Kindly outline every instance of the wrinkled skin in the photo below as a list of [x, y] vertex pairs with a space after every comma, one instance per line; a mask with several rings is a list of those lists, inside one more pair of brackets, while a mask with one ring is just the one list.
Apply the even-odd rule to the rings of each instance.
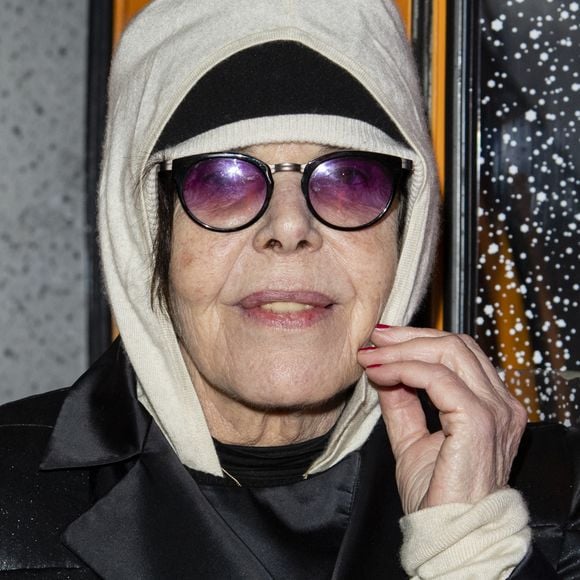
[[[268, 211], [257, 223], [242, 231], [224, 234], [205, 230], [190, 220], [178, 203], [175, 214], [170, 275], [172, 303], [183, 355], [214, 436], [225, 442], [267, 445], [303, 440], [322, 434], [330, 429], [344, 404], [341, 394], [360, 377], [362, 370], [357, 359], [357, 350], [368, 338], [385, 305], [395, 272], [397, 255], [397, 218], [395, 206], [380, 223], [361, 231], [343, 232], [326, 227], [311, 215], [301, 190], [299, 173], [276, 173], [274, 177], [275, 187]], [[329, 297], [332, 305], [315, 324], [292, 325], [292, 317], [280, 317], [279, 324], [267, 324], [239, 306], [246, 296], [265, 291], [316, 292]], [[329, 151], [311, 143], [254, 146], [245, 151], [268, 163], [287, 161], [304, 163]]]
[[[429, 329], [403, 328], [373, 329], [388, 298], [396, 268], [397, 228], [396, 206], [378, 224], [358, 232], [333, 231], [310, 216], [295, 173], [275, 174], [275, 189], [269, 210], [256, 224], [239, 232], [224, 234], [207, 231], [193, 223], [178, 206], [175, 213], [170, 276], [172, 303], [181, 349], [213, 435], [221, 441], [249, 445], [274, 445], [309, 439], [330, 430], [343, 407], [345, 390], [359, 378], [363, 368], [378, 391], [382, 412], [397, 463], [397, 481], [405, 512], [451, 502], [474, 502], [505, 486], [526, 420], [526, 412], [507, 391], [487, 358], [470, 337], [453, 335]], [[247, 296], [263, 291], [318, 292], [331, 299], [333, 305], [313, 323], [293, 324], [291, 315], [267, 322], [241, 306]], [[308, 143], [254, 146], [246, 151], [270, 164], [285, 161], [303, 163], [329, 150]], [[442, 431], [429, 435], [415, 390], [424, 389], [440, 414]], [[370, 341], [376, 348], [358, 350]]]
[[[405, 512], [410, 513], [420, 509], [447, 503], [473, 503], [506, 486], [512, 463], [527, 421], [526, 410], [506, 389], [489, 360], [470, 336], [451, 334], [430, 329], [395, 327], [375, 330], [371, 338], [376, 348], [359, 352], [359, 359], [378, 390], [382, 412], [397, 464], [397, 482]], [[442, 430], [432, 434], [427, 431], [424, 414], [416, 393], [416, 389], [424, 389], [439, 412]]]

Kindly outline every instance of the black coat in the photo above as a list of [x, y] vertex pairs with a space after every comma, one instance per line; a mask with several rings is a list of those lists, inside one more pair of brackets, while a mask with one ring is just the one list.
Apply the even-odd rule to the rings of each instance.
[[[257, 559], [213, 510], [152, 419], [135, 399], [135, 379], [129, 363], [118, 342], [72, 387], [12, 403], [0, 408], [0, 576], [9, 578], [84, 579], [102, 577], [108, 579], [173, 579], [272, 578]], [[580, 529], [578, 522], [579, 431], [556, 425], [529, 426], [513, 471], [512, 484], [523, 492], [533, 516], [534, 547], [512, 575], [514, 579], [580, 578]], [[383, 427], [377, 428], [360, 452], [361, 463], [358, 490], [332, 579], [406, 578], [397, 559], [402, 537], [397, 523], [402, 514], [394, 477], [394, 460]]]

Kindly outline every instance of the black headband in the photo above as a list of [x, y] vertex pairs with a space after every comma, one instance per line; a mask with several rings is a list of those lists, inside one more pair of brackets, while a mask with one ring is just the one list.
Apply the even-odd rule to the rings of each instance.
[[207, 131], [233, 122], [260, 117], [297, 114], [335, 115], [360, 120], [376, 127], [397, 141], [404, 141], [391, 119], [360, 83], [347, 71], [313, 50], [297, 42], [275, 41], [252, 47], [239, 52], [218, 64], [195, 84], [177, 108], [160, 135], [154, 150], [163, 150]]

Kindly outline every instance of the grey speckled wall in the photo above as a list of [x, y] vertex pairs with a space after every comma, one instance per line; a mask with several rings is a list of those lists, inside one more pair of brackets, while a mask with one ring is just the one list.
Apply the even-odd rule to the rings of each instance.
[[20, 397], [70, 384], [87, 364], [86, 244], [84, 234], [85, 214], [84, 183], [86, 78], [88, 23], [88, 0], [0, 0], [0, 403]]

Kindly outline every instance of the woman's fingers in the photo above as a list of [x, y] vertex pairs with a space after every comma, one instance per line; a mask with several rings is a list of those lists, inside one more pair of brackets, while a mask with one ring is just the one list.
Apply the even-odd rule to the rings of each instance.
[[[437, 370], [437, 364], [442, 366], [461, 379], [461, 385], [473, 393], [479, 401], [492, 410], [498, 425], [502, 426], [497, 436], [504, 438], [504, 446], [515, 450], [527, 420], [527, 414], [522, 405], [511, 395], [478, 345], [471, 337], [456, 335], [431, 329], [424, 329], [408, 327], [395, 327], [376, 331], [371, 336], [378, 348], [359, 352], [359, 361], [365, 368], [371, 365], [383, 365], [406, 361], [414, 361], [433, 364], [433, 375], [445, 374], [443, 369]], [[415, 382], [413, 373], [407, 373], [407, 379], [413, 382], [403, 383], [410, 387], [426, 388]], [[441, 401], [435, 400], [430, 392], [431, 400], [439, 410], [446, 412], [440, 405]], [[387, 375], [383, 375], [382, 380], [387, 380]]]
[[459, 376], [443, 364], [435, 364], [418, 360], [404, 360], [400, 361], [386, 362], [377, 367], [373, 366], [367, 368], [367, 374], [370, 380], [379, 387], [390, 387], [402, 385], [412, 388], [425, 390], [433, 403], [440, 412], [444, 413], [459, 412], [480, 404], [480, 400], [472, 390], [468, 388]]
[[[409, 511], [442, 503], [476, 501], [506, 484], [507, 473], [504, 467], [503, 450], [498, 451], [496, 433], [500, 430], [496, 411], [476, 396], [455, 373], [443, 365], [414, 361], [388, 363], [367, 369], [368, 378], [377, 386], [382, 411], [397, 464], [397, 476], [403, 503]], [[411, 397], [411, 391], [401, 385], [408, 385], [425, 390], [440, 413], [442, 429], [438, 437], [430, 434], [426, 429], [424, 413], [416, 396]]]
[[[373, 332], [371, 339], [376, 346], [359, 351], [359, 361], [378, 390], [381, 407], [397, 462], [397, 477], [404, 505], [410, 510], [452, 501], [473, 501], [505, 485], [526, 421], [526, 411], [509, 393], [476, 343], [469, 337], [427, 329], [395, 327]], [[440, 413], [442, 432], [428, 434], [422, 409], [414, 389], [423, 389]]]
[[419, 439], [429, 434], [426, 424], [425, 416], [419, 399], [413, 389], [398, 383], [393, 386], [378, 389], [379, 399], [383, 418], [385, 422], [394, 455], [396, 459], [411, 445]]
[[[405, 327], [394, 327], [386, 329], [378, 329], [370, 336], [377, 348], [383, 346], [388, 348], [373, 352], [369, 351], [361, 351], [360, 363], [365, 366], [398, 360], [419, 360], [444, 365], [456, 372], [468, 386], [478, 392], [479, 396], [486, 398], [493, 396], [499, 397], [505, 404], [509, 404], [511, 397], [489, 360], [472, 338], [466, 335], [457, 335], [432, 329]], [[384, 357], [380, 362], [374, 359], [379, 353]]]
[[[439, 330], [408, 327], [393, 327], [375, 331], [371, 337], [379, 348], [365, 352], [361, 351], [359, 358], [362, 365], [386, 363], [390, 360], [421, 360], [445, 365], [458, 374], [468, 388], [473, 391], [490, 405], [496, 407], [497, 413], [507, 417], [515, 423], [505, 437], [511, 437], [514, 433], [518, 442], [527, 421], [527, 414], [524, 408], [507, 389], [487, 357], [472, 338], [466, 335], [455, 335]], [[382, 357], [381, 361], [374, 357]]]

